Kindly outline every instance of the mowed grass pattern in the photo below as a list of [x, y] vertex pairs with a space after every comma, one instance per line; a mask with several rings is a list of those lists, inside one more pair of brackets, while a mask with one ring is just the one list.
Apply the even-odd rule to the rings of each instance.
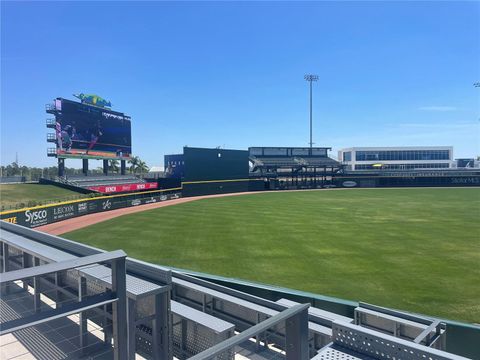
[[0, 184], [0, 199], [1, 205], [5, 207], [5, 210], [9, 210], [9, 207], [22, 204], [25, 206], [32, 201], [38, 202], [53, 201], [59, 201], [83, 197], [83, 194], [51, 185], [35, 184]]
[[277, 192], [201, 200], [121, 217], [66, 234], [65, 237], [108, 250], [123, 249], [131, 256], [155, 263], [282, 286], [346, 299], [359, 300], [385, 306], [463, 321], [480, 323], [480, 189], [476, 188], [432, 189], [371, 189]]

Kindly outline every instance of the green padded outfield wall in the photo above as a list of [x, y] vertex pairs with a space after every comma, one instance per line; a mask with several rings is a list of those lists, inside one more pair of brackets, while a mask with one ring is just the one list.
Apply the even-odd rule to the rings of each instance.
[[249, 168], [248, 151], [244, 150], [210, 149], [185, 147], [183, 156], [185, 172], [183, 182], [183, 196], [191, 196], [248, 191], [249, 181]]

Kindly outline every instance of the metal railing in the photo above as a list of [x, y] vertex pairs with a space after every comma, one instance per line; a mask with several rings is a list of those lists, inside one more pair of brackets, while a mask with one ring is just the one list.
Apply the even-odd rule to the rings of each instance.
[[[360, 326], [339, 321], [334, 321], [332, 328], [332, 342], [336, 349], [347, 354], [352, 354], [358, 357], [363, 357], [367, 356], [376, 359], [401, 359], [410, 360], [419, 359], [442, 360], [467, 360], [467, 358], [440, 350], [421, 345], [416, 341], [412, 342]], [[421, 341], [426, 336], [438, 325], [433, 323], [431, 328], [424, 329], [429, 333], [420, 334], [417, 340]]]
[[[3, 241], [1, 251], [2, 255], [3, 271], [0, 275], [1, 300], [3, 307], [9, 310], [11, 316], [2, 318], [0, 325], [0, 336], [12, 333], [19, 333], [35, 326], [71, 316], [79, 313], [78, 335], [81, 351], [88, 346], [86, 340], [88, 336], [87, 321], [83, 314], [87, 311], [101, 307], [112, 306], [111, 323], [114, 359], [119, 360], [128, 359], [127, 342], [123, 340], [128, 337], [127, 328], [126, 258], [126, 253], [120, 250], [52, 263], [42, 264], [39, 258], [22, 255], [24, 262], [30, 262], [29, 267], [18, 270], [9, 271], [11, 259], [17, 256], [15, 252], [11, 253], [8, 245]], [[46, 306], [41, 297], [48, 288], [46, 284], [53, 280], [53, 284], [57, 285], [58, 276], [68, 271], [76, 271], [80, 268], [105, 263], [110, 264], [112, 284], [111, 290], [93, 294], [87, 293], [85, 283], [79, 283], [78, 299], [62, 302], [59, 293], [62, 289], [55, 287], [55, 306]], [[22, 308], [20, 312], [14, 308], [22, 301], [30, 305], [32, 309]], [[111, 341], [106, 337], [105, 345], [111, 348]], [[30, 286], [33, 291], [28, 291]]]
[[[235, 353], [240, 354], [245, 348], [244, 344], [255, 337], [261, 341], [264, 347], [268, 347], [267, 337], [266, 333], [277, 326], [284, 324], [285, 341], [284, 346], [280, 347], [272, 348], [270, 350], [286, 360], [305, 360], [309, 359], [308, 333], [308, 312], [309, 304], [301, 304], [292, 307], [256, 325], [251, 327], [237, 335], [226, 340], [194, 356], [189, 358], [189, 360], [204, 360], [226, 358], [232, 358]], [[235, 347], [241, 346], [240, 350]], [[257, 351], [253, 350], [254, 354]]]

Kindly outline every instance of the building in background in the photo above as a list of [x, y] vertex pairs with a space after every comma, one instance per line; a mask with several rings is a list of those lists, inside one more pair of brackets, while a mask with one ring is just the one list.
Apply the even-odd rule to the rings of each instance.
[[453, 147], [449, 146], [419, 146], [417, 147], [354, 147], [341, 149], [338, 153], [338, 160], [345, 166], [347, 170], [379, 170], [383, 169], [394, 170], [435, 169], [443, 169], [453, 167]]

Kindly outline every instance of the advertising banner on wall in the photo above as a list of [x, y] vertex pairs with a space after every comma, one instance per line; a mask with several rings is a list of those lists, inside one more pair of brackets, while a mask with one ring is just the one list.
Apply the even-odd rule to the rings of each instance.
[[64, 203], [57, 205], [47, 205], [43, 207], [28, 208], [17, 211], [8, 211], [0, 214], [0, 219], [9, 222], [32, 228], [88, 214], [128, 207], [154, 203], [179, 198], [182, 194], [179, 192], [159, 192], [146, 195], [142, 197], [125, 195], [126, 196], [105, 197], [98, 199], [87, 199], [84, 201], [74, 201], [70, 203]]
[[103, 193], [116, 193], [133, 191], [146, 190], [153, 190], [158, 188], [158, 182], [152, 182], [150, 183], [145, 183], [127, 184], [119, 185], [97, 186], [92, 186], [87, 189]]

